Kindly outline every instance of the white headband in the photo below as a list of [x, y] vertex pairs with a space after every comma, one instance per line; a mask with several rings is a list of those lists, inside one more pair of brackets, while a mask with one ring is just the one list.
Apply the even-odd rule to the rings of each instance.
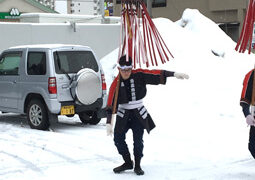
[[123, 66], [118, 65], [118, 67], [122, 70], [128, 69], [132, 69], [133, 66], [132, 65], [128, 66], [125, 65]]

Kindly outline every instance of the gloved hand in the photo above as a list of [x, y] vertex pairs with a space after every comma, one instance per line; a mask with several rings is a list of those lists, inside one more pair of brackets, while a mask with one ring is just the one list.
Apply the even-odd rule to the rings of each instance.
[[183, 73], [179, 73], [175, 72], [174, 74], [174, 78], [175, 77], [178, 79], [189, 79], [189, 76], [188, 75]]
[[246, 123], [251, 126], [254, 126], [255, 124], [255, 120], [253, 116], [252, 115], [248, 115], [247, 117], [246, 115]]
[[107, 136], [112, 136], [113, 134], [113, 128], [111, 124], [108, 123], [106, 124]]
[[112, 113], [107, 113], [107, 119], [106, 123], [109, 124], [111, 124], [112, 117]]

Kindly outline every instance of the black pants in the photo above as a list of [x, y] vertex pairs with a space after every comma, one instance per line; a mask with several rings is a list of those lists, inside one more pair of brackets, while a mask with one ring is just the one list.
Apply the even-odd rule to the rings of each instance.
[[251, 126], [250, 129], [249, 139], [248, 148], [250, 152], [254, 159], [255, 159], [255, 127], [253, 126]]
[[131, 129], [133, 133], [133, 144], [134, 148], [133, 150], [134, 156], [139, 158], [143, 157], [143, 149], [144, 145], [143, 144], [143, 140], [144, 128], [139, 120], [133, 113], [129, 113], [129, 116], [128, 121], [125, 128], [124, 129], [123, 133], [114, 132], [114, 140], [115, 146], [116, 146], [119, 153], [120, 154], [124, 156], [130, 154], [129, 151], [128, 147], [125, 140], [126, 138], [126, 133], [127, 133], [129, 129]]

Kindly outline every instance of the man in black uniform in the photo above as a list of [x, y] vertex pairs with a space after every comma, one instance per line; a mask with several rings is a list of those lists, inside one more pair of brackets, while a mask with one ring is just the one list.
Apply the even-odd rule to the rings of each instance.
[[129, 57], [127, 62], [126, 56], [122, 56], [119, 61], [118, 69], [120, 75], [115, 78], [110, 88], [107, 105], [107, 134], [110, 135], [113, 133], [113, 128], [111, 123], [112, 117], [112, 111], [114, 102], [114, 98], [117, 93], [117, 107], [116, 105], [117, 113], [116, 122], [114, 130], [114, 142], [120, 155], [122, 155], [125, 162], [120, 166], [113, 169], [116, 174], [129, 169], [133, 169], [133, 165], [127, 145], [125, 141], [127, 131], [130, 129], [133, 131], [134, 151], [135, 163], [134, 172], [138, 175], [143, 175], [144, 171], [141, 169], [140, 162], [143, 155], [143, 139], [144, 129], [146, 129], [148, 133], [155, 127], [155, 125], [150, 115], [147, 111], [143, 104], [142, 100], [146, 94], [146, 85], [149, 84], [155, 85], [162, 84], [166, 84], [166, 78], [173, 76], [179, 79], [189, 79], [188, 75], [181, 73], [177, 73], [169, 71], [161, 70], [146, 70], [142, 69], [132, 70], [132, 59]]
[[252, 99], [255, 98], [255, 93], [253, 96], [253, 92], [255, 92], [253, 89], [255, 88], [253, 84], [254, 76], [254, 70], [252, 70], [247, 73], [243, 82], [243, 87], [241, 97], [240, 104], [242, 107], [243, 112], [246, 119], [246, 122], [250, 127], [249, 139], [248, 148], [254, 159], [255, 157], [255, 129], [254, 110], [255, 110], [253, 105], [250, 113], [250, 107], [252, 103]]

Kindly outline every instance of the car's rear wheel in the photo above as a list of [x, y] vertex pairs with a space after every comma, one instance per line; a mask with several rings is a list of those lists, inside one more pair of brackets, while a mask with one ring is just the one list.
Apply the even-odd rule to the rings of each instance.
[[97, 113], [98, 112], [82, 112], [84, 113], [80, 113], [78, 114], [80, 119], [84, 124], [88, 124], [95, 125], [99, 123], [101, 119], [102, 118], [98, 118]]
[[49, 121], [48, 117], [47, 108], [43, 102], [38, 99], [33, 99], [29, 102], [27, 110], [27, 117], [28, 123], [32, 129], [34, 129], [45, 130], [49, 128]]

